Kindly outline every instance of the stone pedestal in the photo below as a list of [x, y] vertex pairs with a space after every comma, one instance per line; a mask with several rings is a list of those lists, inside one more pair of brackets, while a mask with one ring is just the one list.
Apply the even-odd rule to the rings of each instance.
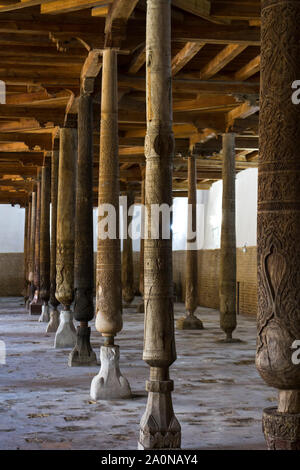
[[70, 354], [68, 364], [70, 367], [79, 366], [88, 366], [97, 365], [97, 360], [95, 352], [92, 349], [90, 342], [90, 335], [91, 329], [87, 326], [78, 326], [77, 329], [76, 339], [76, 343], [74, 348]]
[[203, 325], [202, 321], [196, 317], [192, 312], [191, 314], [189, 314], [185, 317], [181, 317], [181, 318], [177, 320], [176, 325], [177, 329], [182, 330], [200, 330], [204, 328]]
[[300, 413], [294, 414], [278, 412], [277, 408], [272, 407], [264, 409], [262, 422], [264, 435], [267, 443], [268, 450], [300, 450]]
[[147, 409], [140, 422], [140, 437], [138, 445], [138, 449], [142, 450], [153, 449], [179, 449], [181, 444], [181, 427], [176, 417], [175, 417], [172, 405], [171, 392], [173, 389], [173, 380], [167, 380], [165, 381], [146, 381], [146, 389], [149, 393], [148, 398]]
[[58, 310], [54, 309], [50, 311], [50, 319], [46, 329], [46, 333], [56, 333], [57, 330], [59, 326], [59, 318], [60, 314], [59, 314]]
[[29, 315], [41, 315], [42, 311], [42, 303], [38, 296], [36, 292], [32, 301], [29, 305]]
[[76, 331], [73, 323], [73, 319], [71, 311], [62, 311], [60, 315], [60, 323], [55, 336], [54, 348], [73, 348], [76, 343]]
[[49, 312], [50, 310], [48, 305], [42, 305], [42, 312], [39, 318], [39, 322], [46, 322], [48, 323], [50, 319], [50, 314]]
[[131, 390], [128, 381], [121, 373], [119, 366], [119, 346], [114, 345], [112, 346], [102, 346], [100, 350], [100, 358], [101, 366], [99, 374], [93, 378], [91, 385], [91, 398], [94, 400], [98, 400], [123, 399], [131, 397]]

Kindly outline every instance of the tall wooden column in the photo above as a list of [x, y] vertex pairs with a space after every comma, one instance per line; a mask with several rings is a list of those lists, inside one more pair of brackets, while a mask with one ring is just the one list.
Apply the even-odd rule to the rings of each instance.
[[49, 322], [49, 309], [48, 304], [50, 297], [50, 193], [51, 189], [50, 172], [50, 166], [47, 164], [42, 167], [41, 182], [41, 210], [40, 233], [40, 296], [43, 304], [42, 311], [39, 321], [44, 322]]
[[172, 240], [162, 238], [163, 226], [160, 231], [159, 239], [151, 239], [151, 206], [155, 204], [172, 206], [172, 163], [174, 151], [174, 138], [172, 130], [172, 89], [171, 66], [171, 0], [148, 0], [147, 6], [146, 53], [147, 131], [145, 141], [146, 169], [146, 181], [145, 192], [148, 223], [147, 234], [144, 245], [144, 263], [145, 333], [143, 358], [150, 367], [150, 379], [146, 384], [148, 399], [146, 411], [141, 420], [139, 445], [140, 449], [179, 448], [181, 440], [180, 426], [174, 414], [171, 395], [173, 388], [173, 382], [169, 377], [169, 368], [176, 358], [174, 331], [173, 296], [172, 261]]
[[292, 102], [292, 83], [300, 78], [300, 35], [299, 31], [300, 17], [300, 1], [262, 0], [261, 70], [260, 125], [260, 145], [258, 195], [258, 330], [256, 362], [259, 373], [268, 385], [279, 390], [279, 399], [278, 408], [274, 407], [265, 409], [263, 415], [263, 427], [268, 449], [300, 450], [300, 366], [293, 356], [297, 347], [293, 342], [300, 339], [300, 156], [300, 107]]
[[76, 170], [77, 148], [77, 127], [64, 127], [60, 129], [60, 152], [59, 165], [58, 188], [57, 225], [56, 280], [56, 298], [62, 305], [63, 309], [60, 315], [60, 323], [56, 333], [54, 347], [59, 348], [74, 347], [76, 340], [76, 334], [71, 311], [71, 307], [74, 297], [74, 251], [75, 229], [74, 221], [75, 217], [75, 192]]
[[[126, 237], [123, 241], [122, 262], [122, 296], [126, 304], [129, 305], [134, 298], [134, 284], [133, 261], [133, 256], [132, 237], [128, 234], [128, 229], [132, 222], [132, 216], [127, 215], [126, 220], [126, 225], [125, 229], [126, 233]], [[129, 189], [126, 193], [127, 201], [127, 207], [128, 209], [133, 206], [134, 202], [134, 196], [133, 192]]]
[[240, 341], [232, 338], [232, 333], [235, 329], [237, 324], [236, 319], [236, 251], [235, 198], [235, 182], [236, 178], [235, 169], [235, 134], [231, 133], [227, 133], [223, 135], [223, 142], [222, 155], [223, 159], [222, 168], [223, 192], [222, 203], [222, 216], [221, 239], [220, 262], [219, 285], [220, 309], [220, 323], [221, 329], [226, 333], [226, 338], [222, 341], [228, 343]]
[[197, 232], [197, 181], [195, 156], [191, 153], [188, 158], [188, 224], [187, 237], [186, 260], [186, 281], [185, 304], [187, 315], [181, 318], [177, 321], [177, 329], [203, 329], [202, 321], [197, 318], [194, 313], [198, 305], [198, 250], [196, 245], [197, 243], [197, 235], [193, 235]]
[[42, 311], [42, 304], [40, 298], [40, 228], [41, 206], [41, 170], [39, 167], [39, 171], [37, 180], [36, 203], [35, 233], [34, 258], [34, 265], [33, 282], [35, 290], [33, 299], [30, 304], [29, 311], [30, 315], [40, 315]]
[[[99, 177], [98, 222], [97, 285], [97, 305], [96, 328], [105, 338], [105, 345], [101, 347], [100, 353], [101, 367], [99, 374], [94, 377], [91, 386], [91, 398], [96, 399], [124, 398], [131, 395], [130, 387], [126, 379], [121, 374], [118, 363], [119, 357], [119, 347], [114, 344], [114, 337], [122, 328], [121, 258], [119, 232], [119, 196], [120, 192], [119, 181], [118, 134], [117, 65], [117, 51], [109, 48], [103, 51], [102, 87], [101, 110], [100, 149]], [[103, 213], [104, 205], [108, 205], [114, 214], [110, 214], [116, 225], [115, 236], [104, 238], [99, 228], [102, 218], [107, 216], [107, 212]]]
[[33, 191], [31, 197], [31, 209], [30, 232], [30, 238], [28, 258], [28, 271], [29, 293], [29, 298], [27, 304], [28, 309], [30, 309], [30, 304], [33, 299], [35, 290], [34, 283], [34, 264], [35, 242], [35, 233], [36, 211], [36, 191]]
[[140, 247], [139, 270], [139, 290], [142, 297], [142, 301], [138, 304], [137, 309], [137, 313], [144, 313], [144, 297], [143, 299], [144, 293], [144, 237], [145, 215], [144, 211], [145, 205], [145, 166], [140, 165], [141, 177], [141, 230]]
[[30, 253], [31, 247], [31, 235], [32, 203], [32, 194], [30, 194], [28, 204], [28, 219], [27, 230], [26, 251], [25, 271], [26, 273], [26, 292], [25, 305], [26, 309], [28, 309], [30, 300], [30, 294], [31, 290], [30, 281], [30, 260], [32, 257]]
[[32, 204], [28, 201], [25, 207], [25, 213], [24, 234], [24, 300], [25, 306], [28, 299], [28, 248], [29, 230], [30, 222], [29, 224], [30, 216], [30, 204]]
[[82, 91], [79, 100], [78, 119], [78, 147], [77, 168], [76, 191], [75, 240], [75, 253], [74, 280], [75, 296], [74, 315], [76, 320], [80, 322], [80, 326], [77, 327], [77, 339], [75, 347], [69, 357], [69, 366], [79, 366], [96, 365], [97, 361], [96, 356], [90, 344], [90, 328], [87, 323], [94, 318], [93, 292], [94, 286], [94, 263], [93, 240], [93, 100], [91, 95]]
[[50, 257], [50, 303], [52, 308], [50, 312], [50, 320], [47, 326], [46, 332], [56, 332], [59, 325], [59, 313], [57, 309], [59, 302], [56, 298], [56, 259], [57, 237], [57, 210], [58, 188], [58, 178], [59, 156], [59, 136], [53, 137], [51, 165], [51, 234]]

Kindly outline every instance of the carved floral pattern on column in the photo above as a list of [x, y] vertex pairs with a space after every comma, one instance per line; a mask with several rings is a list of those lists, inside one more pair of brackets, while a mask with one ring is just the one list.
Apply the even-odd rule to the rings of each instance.
[[268, 384], [279, 389], [300, 389], [300, 367], [292, 364], [291, 358], [292, 354], [291, 345], [295, 339], [300, 339], [300, 174], [300, 106], [294, 105], [291, 100], [293, 80], [300, 80], [300, 1], [289, 1], [268, 0], [262, 2], [262, 40], [261, 71], [260, 146], [258, 202], [258, 336], [256, 361], [259, 372]]

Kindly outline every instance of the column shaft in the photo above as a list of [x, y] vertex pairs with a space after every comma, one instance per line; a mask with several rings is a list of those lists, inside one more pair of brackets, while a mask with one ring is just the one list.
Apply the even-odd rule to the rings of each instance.
[[35, 234], [36, 212], [36, 191], [35, 191], [33, 192], [32, 193], [31, 212], [30, 235], [30, 246], [28, 260], [28, 280], [30, 284], [30, 296], [29, 298], [31, 302], [33, 300], [34, 292], [34, 266], [35, 244]]
[[60, 151], [59, 166], [58, 189], [57, 220], [57, 232], [56, 273], [56, 298], [63, 306], [66, 311], [69, 310], [74, 298], [74, 249], [75, 229], [74, 225], [75, 211], [75, 185], [77, 146], [77, 129], [64, 127], [60, 129]]
[[[123, 241], [122, 262], [122, 294], [124, 301], [128, 304], [130, 304], [134, 298], [134, 284], [133, 261], [133, 255], [132, 238], [129, 233], [128, 230], [132, 222], [132, 216], [127, 215], [126, 220], [127, 226], [125, 227], [126, 233], [126, 237]], [[127, 201], [127, 207], [128, 209], [133, 206], [134, 202], [134, 196], [132, 191], [128, 190], [126, 193]]]
[[195, 157], [192, 153], [188, 158], [188, 211], [187, 234], [186, 259], [186, 281], [185, 306], [187, 314], [185, 317], [181, 317], [177, 322], [177, 329], [203, 329], [202, 321], [197, 318], [194, 313], [198, 305], [198, 260], [197, 237], [197, 186], [196, 163]]
[[144, 211], [145, 205], [145, 165], [141, 166], [140, 165], [141, 175], [141, 232], [140, 247], [139, 270], [139, 291], [142, 297], [142, 300], [137, 307], [138, 313], [144, 313], [144, 297], [143, 299], [144, 293], [144, 240], [145, 218], [145, 209]]
[[[114, 337], [122, 328], [122, 307], [121, 260], [119, 230], [119, 195], [120, 191], [119, 180], [118, 135], [118, 106], [117, 83], [117, 52], [112, 49], [104, 49], [103, 54], [101, 113], [100, 143], [98, 229], [97, 276], [96, 287], [97, 293], [96, 308], [97, 312], [96, 321], [96, 328], [105, 338], [105, 345], [101, 347], [100, 353], [101, 367], [99, 374], [93, 378], [91, 386], [91, 397], [95, 400], [117, 398], [126, 398], [131, 396], [130, 387], [125, 377], [121, 374], [119, 366], [119, 347], [114, 344]], [[105, 218], [112, 229], [110, 235], [104, 236], [102, 224]]]
[[94, 318], [93, 292], [94, 288], [94, 262], [93, 239], [93, 100], [91, 95], [82, 92], [79, 99], [78, 120], [78, 147], [76, 193], [75, 230], [75, 250], [74, 273], [74, 283], [75, 295], [74, 316], [76, 320], [81, 322], [77, 329], [77, 342], [69, 357], [69, 366], [92, 365], [97, 364], [96, 356], [91, 347], [90, 342], [90, 329], [87, 323]]
[[293, 358], [294, 341], [300, 339], [300, 210], [300, 107], [292, 102], [292, 83], [300, 78], [300, 43], [299, 39], [300, 1], [263, 0], [262, 5], [260, 127], [260, 144], [258, 190], [258, 330], [256, 362], [259, 372], [268, 385], [279, 389], [279, 401], [278, 408], [266, 408], [263, 415], [263, 429], [269, 449], [287, 449], [300, 450], [300, 366]]
[[[102, 88], [101, 111], [101, 124], [99, 178], [99, 195], [98, 204], [101, 211], [104, 204], [110, 204], [115, 212], [116, 229], [114, 238], [103, 239], [98, 235], [97, 272], [97, 309], [96, 328], [103, 336], [114, 337], [122, 328], [121, 267], [121, 261], [119, 231], [119, 195], [120, 191], [119, 182], [118, 133], [118, 110], [117, 87], [117, 52], [112, 49], [105, 49], [103, 53]], [[99, 215], [99, 223], [103, 217]]]
[[47, 305], [50, 297], [50, 183], [50, 169], [47, 165], [42, 168], [41, 197], [41, 212], [40, 235], [40, 296], [44, 304]]
[[54, 348], [59, 348], [74, 347], [76, 342], [76, 331], [73, 322], [71, 307], [74, 297], [74, 252], [75, 230], [74, 220], [75, 218], [75, 198], [76, 176], [77, 142], [77, 129], [72, 127], [64, 127], [60, 129], [60, 147], [59, 164], [58, 187], [57, 218], [57, 239], [56, 262], [56, 291], [55, 295], [58, 301], [62, 304], [63, 308], [60, 315], [60, 323], [55, 336]]
[[24, 234], [24, 300], [26, 304], [27, 298], [28, 288], [28, 229], [29, 225], [30, 209], [30, 203], [28, 202], [25, 207], [25, 213]]
[[37, 185], [36, 213], [35, 236], [35, 245], [34, 268], [34, 283], [36, 291], [37, 298], [41, 297], [40, 296], [40, 228], [41, 206], [41, 171], [39, 168], [39, 173]]
[[144, 347], [143, 358], [150, 367], [150, 379], [145, 386], [149, 393], [146, 411], [141, 421], [139, 446], [144, 449], [161, 448], [180, 448], [180, 426], [173, 412], [171, 393], [174, 384], [169, 378], [169, 367], [176, 359], [174, 331], [172, 263], [172, 239], [163, 239], [164, 225], [168, 223], [163, 216], [158, 239], [151, 238], [151, 210], [155, 204], [164, 204], [168, 207], [172, 207], [172, 165], [174, 150], [174, 138], [172, 130], [172, 89], [171, 66], [171, 0], [147, 0], [146, 56], [146, 92], [147, 114], [147, 131], [145, 141], [146, 169], [145, 198], [147, 213], [147, 232], [144, 244], [144, 287], [145, 309]]
[[226, 341], [233, 342], [232, 333], [236, 327], [236, 239], [235, 216], [235, 135], [232, 133], [223, 134], [223, 143], [222, 156], [223, 160], [222, 165], [223, 195], [222, 200], [222, 216], [221, 239], [220, 261], [219, 284], [220, 310], [220, 325], [222, 329], [226, 334]]
[[50, 302], [55, 311], [59, 304], [59, 303], [55, 296], [56, 288], [56, 259], [57, 237], [57, 210], [58, 188], [58, 177], [59, 155], [59, 138], [55, 138], [53, 143], [53, 147], [51, 163], [51, 239], [50, 262]]

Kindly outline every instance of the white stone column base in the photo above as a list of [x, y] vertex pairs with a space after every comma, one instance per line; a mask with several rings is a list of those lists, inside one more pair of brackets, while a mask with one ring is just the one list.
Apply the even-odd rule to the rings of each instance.
[[59, 326], [59, 317], [60, 315], [57, 309], [50, 311], [50, 320], [48, 324], [46, 329], [46, 333], [56, 333], [57, 330]]
[[48, 323], [50, 319], [49, 308], [49, 306], [47, 305], [43, 305], [42, 308], [42, 312], [40, 316], [38, 321], [41, 322], [46, 322]]
[[100, 350], [100, 357], [101, 365], [100, 372], [92, 379], [90, 395], [93, 400], [104, 400], [128, 398], [132, 397], [130, 386], [126, 378], [121, 373], [119, 366], [119, 346], [113, 345], [115, 346], [102, 346]]
[[61, 311], [60, 316], [60, 323], [55, 336], [54, 348], [73, 348], [76, 343], [76, 332], [71, 311]]

